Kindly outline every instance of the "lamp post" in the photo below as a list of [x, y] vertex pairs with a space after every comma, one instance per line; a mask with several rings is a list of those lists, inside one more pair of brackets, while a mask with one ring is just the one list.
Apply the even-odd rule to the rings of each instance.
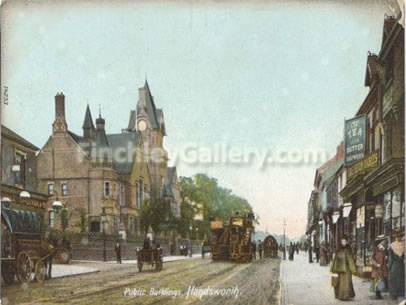
[[106, 244], [105, 226], [106, 220], [107, 222], [107, 217], [105, 212], [105, 208], [103, 208], [102, 211], [101, 218], [103, 233], [103, 261], [105, 262], [107, 261]]
[[332, 220], [334, 225], [335, 225], [335, 247], [333, 248], [337, 248], [338, 246], [338, 223], [337, 223], [340, 216], [340, 213], [337, 211], [335, 211], [332, 216]]
[[189, 227], [189, 257], [192, 257], [192, 251], [193, 253], [191, 238], [191, 233], [193, 229], [193, 227], [191, 224]]

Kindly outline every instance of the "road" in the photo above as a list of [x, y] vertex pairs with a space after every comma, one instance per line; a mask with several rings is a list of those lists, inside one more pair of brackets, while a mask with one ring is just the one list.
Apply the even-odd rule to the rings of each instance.
[[[252, 304], [260, 305], [265, 304], [279, 304], [280, 292], [279, 274], [280, 268], [280, 259], [262, 259], [249, 264], [238, 264], [227, 262], [212, 262], [210, 258], [195, 258], [187, 260], [165, 263], [163, 271], [159, 272], [147, 267], [140, 273], [135, 265], [128, 264], [118, 265], [100, 263], [86, 266], [97, 267], [101, 272], [73, 277], [48, 280], [41, 284], [33, 283], [28, 286], [18, 284], [3, 288], [3, 304], [120, 304], [202, 304], [206, 305], [227, 304], [239, 305]], [[222, 295], [206, 295], [210, 293], [224, 294]]]

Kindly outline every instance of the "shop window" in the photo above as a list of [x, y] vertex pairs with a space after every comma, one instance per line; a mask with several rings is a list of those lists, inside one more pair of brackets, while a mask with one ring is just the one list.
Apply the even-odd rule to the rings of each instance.
[[49, 222], [48, 224], [50, 228], [54, 228], [54, 211], [50, 210], [52, 211], [49, 211]]
[[63, 197], [66, 197], [67, 195], [67, 183], [61, 183], [61, 193]]
[[104, 182], [104, 197], [109, 197], [110, 195], [110, 182]]
[[53, 196], [54, 194], [54, 183], [48, 183], [48, 195]]

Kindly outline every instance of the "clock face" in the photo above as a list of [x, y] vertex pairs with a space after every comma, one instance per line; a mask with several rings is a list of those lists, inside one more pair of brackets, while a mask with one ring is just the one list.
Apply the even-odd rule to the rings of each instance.
[[138, 123], [138, 128], [140, 131], [144, 131], [146, 129], [147, 125], [145, 121], [144, 120], [140, 120]]

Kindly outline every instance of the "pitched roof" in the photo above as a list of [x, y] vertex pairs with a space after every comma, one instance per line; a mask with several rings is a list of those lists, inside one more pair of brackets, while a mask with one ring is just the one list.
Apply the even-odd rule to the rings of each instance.
[[112, 155], [113, 168], [117, 173], [122, 174], [127, 174], [131, 172], [134, 160], [135, 160], [135, 154], [129, 155], [128, 149], [130, 148], [132, 152], [136, 152], [139, 137], [138, 137], [137, 133], [131, 132], [130, 133], [110, 134], [107, 135], [107, 139], [109, 144]]
[[95, 130], [95, 128], [91, 114], [91, 112], [88, 104], [87, 106], [85, 116], [82, 128], [85, 129], [90, 129]]
[[10, 129], [4, 125], [1, 125], [1, 133], [2, 137], [5, 137], [10, 139], [26, 147], [35, 151], [41, 150], [40, 149]]
[[131, 110], [130, 115], [129, 123], [128, 126], [128, 130], [136, 130], [136, 112], [135, 110]]
[[343, 159], [340, 159], [334, 163], [323, 172], [321, 174], [321, 181], [322, 185], [329, 182], [330, 178], [332, 178], [337, 171], [343, 164]]
[[154, 100], [151, 94], [147, 80], [146, 82], [145, 80], [144, 89], [146, 105], [146, 111], [148, 118], [151, 123], [153, 129], [159, 129], [160, 125], [159, 124], [157, 113], [157, 110], [155, 105]]

